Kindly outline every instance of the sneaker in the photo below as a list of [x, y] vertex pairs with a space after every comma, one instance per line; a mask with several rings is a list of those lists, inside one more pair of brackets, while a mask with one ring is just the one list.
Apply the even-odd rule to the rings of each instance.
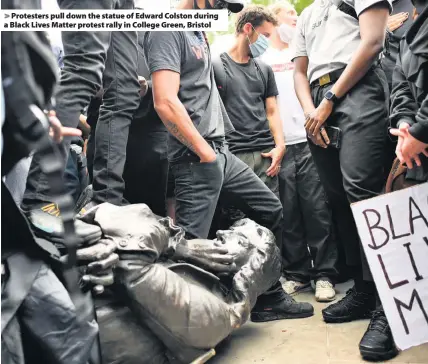
[[359, 345], [360, 353], [364, 360], [373, 361], [383, 361], [391, 359], [398, 355], [398, 351], [395, 345], [390, 327], [384, 312], [381, 309], [373, 312], [371, 320], [367, 330], [364, 335]]
[[284, 290], [287, 294], [292, 295], [296, 294], [301, 291], [309, 287], [311, 282], [303, 283], [291, 280], [288, 280], [282, 285]]
[[334, 300], [336, 295], [336, 293], [333, 285], [330, 281], [324, 280], [318, 280], [316, 283], [315, 293], [315, 297], [318, 302], [329, 302]]
[[[26, 214], [32, 226], [35, 235], [60, 245], [64, 245], [64, 236], [63, 225], [61, 217], [61, 213], [57, 204], [53, 203], [43, 205], [39, 206], [25, 213]], [[102, 236], [102, 232], [99, 226], [88, 224], [82, 221], [75, 220], [75, 228], [78, 244], [84, 244], [82, 243], [92, 244], [99, 240]]]
[[346, 296], [339, 301], [330, 305], [321, 311], [325, 322], [328, 323], [340, 323], [354, 321], [354, 320], [370, 318], [372, 312], [375, 308], [376, 304], [375, 294], [370, 294], [357, 292], [355, 287], [347, 291]]
[[251, 322], [265, 322], [284, 319], [306, 318], [314, 315], [314, 307], [309, 303], [303, 303], [297, 302], [289, 295], [284, 292], [283, 294], [283, 298], [277, 302], [270, 304], [265, 299], [265, 302], [258, 300], [251, 313]]

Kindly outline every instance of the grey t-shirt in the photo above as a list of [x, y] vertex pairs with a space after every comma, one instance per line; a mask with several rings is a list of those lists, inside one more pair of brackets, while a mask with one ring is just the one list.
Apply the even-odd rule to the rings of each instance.
[[[189, 31], [189, 32], [147, 32], [144, 39], [144, 51], [149, 69], [151, 74], [160, 70], [169, 70], [180, 73], [180, 84], [178, 96], [198, 131], [206, 140], [225, 140], [225, 134], [233, 129], [222, 102], [215, 83], [209, 48], [202, 33]], [[168, 159], [172, 162], [178, 160], [189, 152], [188, 148], [170, 134], [168, 145]]]
[[[306, 55], [309, 59], [308, 70], [308, 79], [312, 82], [321, 77], [331, 72], [344, 68], [350, 63], [351, 59], [361, 40], [358, 20], [340, 10], [328, 0], [314, 0], [316, 1], [304, 10], [298, 20], [296, 35], [293, 42], [293, 46], [295, 53], [294, 58]], [[358, 16], [365, 10], [375, 4], [382, 2], [387, 2], [392, 12], [391, 0], [346, 0], [345, 2], [354, 7]]]
[[274, 146], [274, 141], [270, 130], [265, 108], [265, 102], [266, 98], [278, 95], [278, 92], [273, 72], [270, 66], [259, 60], [257, 61], [260, 67], [264, 67], [267, 71], [268, 78], [265, 85], [259, 70], [256, 67], [254, 60], [250, 59], [249, 63], [237, 63], [231, 59], [227, 53], [223, 53], [224, 68], [226, 73], [227, 91], [224, 97], [224, 101], [226, 109], [235, 130], [227, 135], [227, 140], [229, 144], [229, 148], [232, 153], [261, 150]]

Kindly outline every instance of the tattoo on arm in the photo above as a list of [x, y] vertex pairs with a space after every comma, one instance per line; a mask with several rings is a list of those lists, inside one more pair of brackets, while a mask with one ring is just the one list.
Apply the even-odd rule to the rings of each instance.
[[171, 134], [183, 144], [188, 148], [194, 152], [195, 152], [194, 148], [192, 143], [185, 138], [185, 136], [183, 136], [179, 130], [177, 125], [171, 121], [167, 120], [164, 124]]

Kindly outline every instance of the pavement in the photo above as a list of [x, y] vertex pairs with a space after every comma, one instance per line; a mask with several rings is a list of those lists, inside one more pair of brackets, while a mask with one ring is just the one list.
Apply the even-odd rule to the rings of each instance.
[[[322, 319], [321, 311], [327, 304], [315, 302], [313, 290], [296, 295], [295, 300], [310, 302], [314, 305], [315, 314], [312, 318], [289, 320], [285, 320], [256, 324], [249, 322], [234, 332], [231, 339], [217, 349], [217, 355], [207, 363], [212, 364], [247, 364], [254, 363], [277, 364], [358, 364], [366, 363], [359, 354], [358, 345], [368, 325], [369, 320], [364, 320], [341, 324], [325, 324]], [[402, 352], [394, 359], [387, 362], [398, 364], [428, 364], [428, 343]], [[348, 282], [337, 286], [337, 297], [341, 299], [352, 283]]]

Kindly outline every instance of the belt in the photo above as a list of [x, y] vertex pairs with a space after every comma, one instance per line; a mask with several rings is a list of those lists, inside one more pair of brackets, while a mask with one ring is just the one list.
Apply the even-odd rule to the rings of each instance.
[[336, 82], [339, 79], [345, 68], [342, 68], [342, 69], [331, 72], [327, 74], [312, 82], [310, 86], [312, 87], [323, 86], [332, 83]]
[[[324, 86], [335, 82], [339, 79], [345, 68], [340, 69], [327, 74], [312, 82], [310, 85], [313, 88], [319, 86]], [[372, 70], [373, 70], [380, 65], [380, 61], [378, 59], [370, 68], [368, 72]]]

